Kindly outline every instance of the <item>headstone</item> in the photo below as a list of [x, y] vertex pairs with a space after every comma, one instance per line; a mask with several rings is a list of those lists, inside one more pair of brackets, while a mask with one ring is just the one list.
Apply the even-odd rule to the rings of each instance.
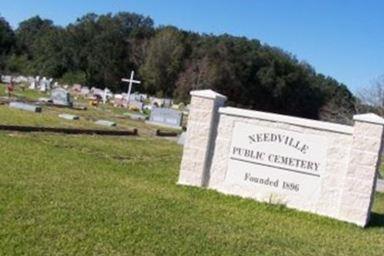
[[141, 81], [135, 80], [134, 79], [134, 73], [136, 72], [132, 71], [131, 70], [131, 74], [130, 79], [122, 78], [122, 82], [126, 82], [129, 83], [127, 94], [127, 98], [126, 98], [129, 103], [130, 99], [130, 98], [132, 86], [134, 84], [141, 84]]
[[70, 120], [78, 120], [79, 118], [79, 116], [68, 114], [60, 114], [59, 117], [63, 119]]
[[163, 103], [163, 99], [161, 98], [154, 97], [150, 97], [150, 99], [149, 100], [151, 105], [157, 107], [162, 107]]
[[47, 85], [48, 81], [47, 81], [46, 77], [44, 77], [40, 80], [39, 85], [41, 93], [42, 92], [46, 92], [48, 90], [48, 86]]
[[276, 114], [229, 107], [223, 107], [226, 97], [210, 90], [192, 91], [192, 97], [186, 137], [180, 170], [179, 184], [210, 188], [226, 194], [236, 195], [264, 202], [279, 204], [296, 209], [330, 217], [363, 226], [367, 225], [370, 217], [380, 159], [381, 146], [383, 141], [384, 119], [374, 114], [354, 115], [354, 126], [343, 125]]
[[106, 87], [103, 92], [102, 97], [103, 104], [106, 104], [108, 100], [112, 98], [113, 96], [112, 92]]
[[181, 129], [182, 113], [179, 111], [173, 109], [161, 108], [153, 108], [151, 112], [150, 118], [148, 122], [149, 124], [153, 124], [161, 126], [169, 127], [179, 129]]
[[145, 94], [143, 94], [136, 92], [134, 93], [129, 96], [131, 102], [132, 101], [137, 101], [142, 102], [144, 101], [149, 97]]
[[12, 108], [20, 109], [23, 110], [32, 112], [39, 113], [43, 110], [42, 109], [40, 106], [37, 106], [29, 104], [18, 102], [12, 102], [8, 105]]
[[102, 99], [104, 94], [104, 90], [103, 90], [96, 88], [92, 88], [91, 91], [94, 97], [95, 96], [100, 97], [100, 99]]
[[64, 89], [61, 88], [57, 88], [51, 91], [51, 97], [53, 104], [63, 106], [73, 106], [73, 103], [70, 94]]
[[16, 76], [18, 77], [14, 78], [14, 82], [17, 84], [23, 83], [27, 83], [28, 82], [28, 78], [24, 76]]
[[95, 122], [95, 124], [103, 126], [113, 127], [116, 126], [116, 123], [111, 121], [105, 120], [99, 120]]
[[134, 93], [129, 96], [129, 101], [140, 101], [141, 99], [142, 98], [138, 95], [140, 94]]
[[36, 86], [35, 78], [31, 76], [30, 75], [27, 79], [27, 84], [28, 82], [29, 86], [28, 88], [33, 90], [37, 87]]
[[162, 107], [163, 106], [165, 108], [171, 108], [172, 104], [173, 104], [173, 100], [168, 98], [164, 98], [163, 101]]
[[6, 75], [2, 75], [1, 77], [1, 81], [4, 83], [10, 83], [12, 78], [11, 76]]
[[90, 91], [91, 90], [87, 87], [82, 87], [80, 93], [81, 96], [86, 97], [89, 95]]
[[29, 89], [34, 90], [36, 89], [36, 83], [34, 79], [33, 81], [31, 81], [29, 88]]

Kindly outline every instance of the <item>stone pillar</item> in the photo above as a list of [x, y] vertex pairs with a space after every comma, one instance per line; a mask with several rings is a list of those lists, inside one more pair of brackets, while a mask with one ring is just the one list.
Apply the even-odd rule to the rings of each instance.
[[226, 97], [211, 90], [200, 90], [198, 91], [193, 91], [190, 93], [192, 97], [191, 102], [187, 128], [186, 137], [180, 170], [180, 174], [178, 183], [184, 185], [197, 186], [201, 187], [206, 185], [209, 174], [210, 163], [213, 151], [213, 144], [215, 140], [217, 126], [219, 114], [218, 113], [218, 109], [223, 106], [226, 100]]
[[350, 153], [350, 157], [349, 166], [344, 181], [340, 204], [339, 217], [354, 223], [360, 226], [366, 226], [369, 220], [373, 199], [380, 160], [382, 142], [384, 119], [374, 114], [363, 114], [354, 116], [353, 144]]

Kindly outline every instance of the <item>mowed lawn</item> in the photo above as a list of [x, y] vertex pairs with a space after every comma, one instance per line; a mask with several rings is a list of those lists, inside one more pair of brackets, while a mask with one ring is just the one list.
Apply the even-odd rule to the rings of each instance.
[[370, 226], [365, 229], [349, 224], [314, 215], [231, 196], [226, 196], [213, 191], [176, 185], [182, 148], [173, 142], [156, 138], [128, 137], [73, 136], [0, 132], [0, 255], [216, 255], [384, 255], [384, 194], [376, 194], [373, 219]]

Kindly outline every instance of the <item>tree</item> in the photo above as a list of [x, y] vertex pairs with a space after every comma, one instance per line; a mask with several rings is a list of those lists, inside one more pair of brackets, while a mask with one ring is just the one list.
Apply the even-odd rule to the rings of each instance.
[[[55, 26], [52, 21], [35, 16], [21, 23], [16, 31], [16, 38], [12, 36], [13, 32], [3, 18], [0, 22], [0, 47], [1, 65], [10, 71], [27, 75], [51, 76], [65, 82], [72, 83], [77, 81], [89, 86], [108, 87], [116, 92], [126, 91], [120, 80], [132, 70], [139, 71], [139, 79], [143, 81], [140, 91], [167, 97], [173, 97], [178, 101], [187, 102], [190, 98], [189, 91], [199, 89], [212, 89], [228, 96], [228, 104], [232, 106], [292, 115], [309, 118], [348, 123], [356, 109], [355, 99], [346, 86], [331, 78], [319, 74], [307, 63], [298, 61], [295, 56], [281, 49], [262, 44], [257, 40], [250, 40], [244, 37], [237, 37], [225, 34], [220, 36], [201, 34], [180, 30], [172, 26], [154, 28], [152, 19], [135, 13], [121, 12], [122, 13], [98, 15], [90, 12], [66, 27]], [[382, 95], [384, 90], [376, 86], [376, 92]], [[369, 100], [376, 98], [369, 95]]]
[[39, 42], [39, 38], [43, 35], [49, 30], [54, 28], [53, 22], [47, 19], [43, 19], [39, 16], [35, 16], [20, 23], [16, 31], [17, 40], [18, 48], [19, 52], [26, 54], [31, 58], [35, 55], [34, 53], [35, 49], [40, 47]]
[[144, 81], [145, 88], [151, 93], [156, 93], [162, 96], [171, 97], [173, 93], [178, 75], [182, 67], [185, 48], [183, 42], [184, 36], [179, 30], [173, 27], [164, 27], [159, 30], [149, 44], [146, 58], [140, 70], [140, 73]]
[[101, 87], [107, 86], [116, 91], [121, 91], [120, 84], [120, 79], [132, 69], [138, 69], [140, 64], [144, 58], [141, 45], [152, 33], [153, 21], [149, 18], [139, 15], [125, 12], [114, 15], [109, 14], [99, 16], [95, 14], [88, 14], [77, 20], [76, 23], [69, 25], [66, 32], [67, 36], [66, 51], [70, 57], [69, 71], [72, 73], [80, 70], [86, 74], [86, 80], [88, 85], [95, 85]]
[[[13, 56], [11, 66], [19, 68], [18, 72], [31, 75], [41, 75], [55, 77], [59, 77], [63, 75], [65, 71], [65, 65], [63, 55], [63, 48], [64, 32], [62, 28], [54, 25], [52, 21], [47, 19], [43, 19], [38, 16], [36, 16], [20, 23], [20, 24], [16, 31], [17, 45], [17, 56]], [[22, 63], [23, 60], [27, 60], [27, 63]], [[13, 64], [17, 62], [17, 66]]]
[[370, 105], [374, 107], [384, 108], [384, 76], [382, 76], [371, 82], [370, 86], [367, 87], [363, 89], [358, 92], [358, 96], [364, 105], [365, 104]]
[[3, 70], [5, 67], [6, 58], [8, 54], [9, 54], [15, 43], [15, 37], [14, 33], [9, 24], [3, 17], [0, 17], [0, 70]]
[[370, 85], [362, 89], [357, 93], [358, 97], [358, 101], [356, 103], [356, 112], [361, 113], [372, 112], [384, 117], [384, 76], [381, 76], [371, 82]]

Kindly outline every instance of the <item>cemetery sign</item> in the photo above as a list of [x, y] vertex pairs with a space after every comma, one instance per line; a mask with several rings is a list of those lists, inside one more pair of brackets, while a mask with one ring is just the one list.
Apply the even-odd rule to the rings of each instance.
[[326, 166], [326, 138], [321, 136], [301, 134], [296, 132], [261, 127], [254, 125], [241, 122], [236, 122], [233, 129], [232, 142], [229, 153], [228, 169], [226, 177], [226, 182], [232, 184], [238, 184], [244, 186], [254, 186], [274, 192], [278, 194], [283, 193], [290, 192], [312, 200], [317, 197], [320, 187], [320, 177]]
[[260, 201], [284, 205], [288, 207], [310, 212], [349, 222], [365, 227], [369, 220], [379, 165], [384, 123], [384, 119], [374, 114], [354, 115], [354, 126], [343, 125], [263, 112], [247, 110], [224, 106], [227, 97], [210, 90], [191, 91], [192, 98], [178, 184], [205, 187], [225, 193], [254, 199]]

